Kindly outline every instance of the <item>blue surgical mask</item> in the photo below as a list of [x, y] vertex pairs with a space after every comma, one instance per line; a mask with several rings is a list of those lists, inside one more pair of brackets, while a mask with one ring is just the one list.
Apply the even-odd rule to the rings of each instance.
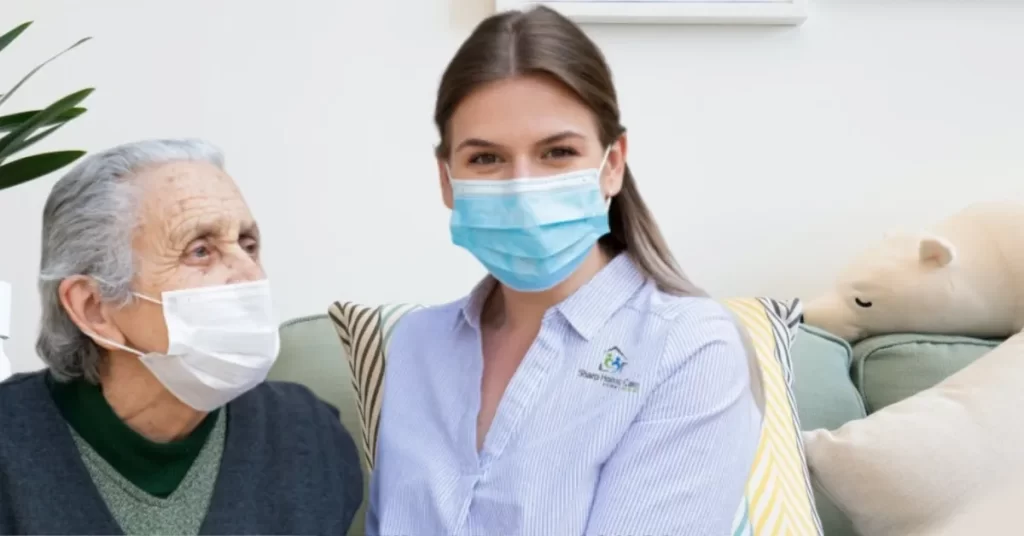
[[454, 203], [450, 223], [450, 229], [453, 243], [467, 250], [477, 258], [493, 276], [503, 284], [517, 291], [536, 292], [547, 290], [567, 279], [582, 263], [599, 238], [610, 232], [608, 217], [608, 204], [601, 190], [600, 180], [608, 154], [606, 150], [601, 166], [543, 178], [521, 178], [506, 180], [465, 180], [450, 178]]

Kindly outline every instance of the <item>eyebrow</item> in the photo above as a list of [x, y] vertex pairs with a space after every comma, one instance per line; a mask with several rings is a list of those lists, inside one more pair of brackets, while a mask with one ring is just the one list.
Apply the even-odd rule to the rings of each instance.
[[[572, 138], [584, 138], [583, 134], [570, 130], [566, 130], [544, 138], [535, 144], [535, 146], [542, 146], [547, 145]], [[489, 148], [496, 148], [501, 147], [501, 145], [490, 141], [478, 138], [468, 138], [460, 143], [455, 150], [455, 152], [468, 147]]]
[[[223, 233], [225, 225], [224, 221], [220, 218], [204, 221], [173, 238], [176, 243], [180, 243], [183, 247], [196, 240], [215, 237]], [[239, 227], [239, 237], [245, 237], [246, 236], [258, 239], [260, 235], [258, 224], [253, 220], [242, 222]]]

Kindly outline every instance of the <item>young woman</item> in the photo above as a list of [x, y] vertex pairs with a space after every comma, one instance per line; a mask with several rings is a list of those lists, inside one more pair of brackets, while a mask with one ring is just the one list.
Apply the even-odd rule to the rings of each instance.
[[375, 535], [724, 535], [730, 530], [756, 450], [762, 416], [754, 397], [746, 350], [731, 315], [687, 280], [669, 251], [626, 164], [627, 144], [610, 73], [601, 53], [576, 25], [547, 8], [499, 14], [482, 22], [457, 53], [442, 78], [434, 117], [441, 136], [437, 157], [443, 201], [452, 212], [450, 226], [453, 243], [470, 251], [491, 273], [463, 300], [409, 314], [398, 326], [390, 343], [368, 527]]

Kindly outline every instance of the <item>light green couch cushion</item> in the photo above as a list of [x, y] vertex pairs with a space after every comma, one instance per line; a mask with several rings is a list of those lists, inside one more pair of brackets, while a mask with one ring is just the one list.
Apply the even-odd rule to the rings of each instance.
[[[358, 446], [361, 432], [358, 408], [351, 377], [351, 372], [338, 337], [326, 314], [293, 319], [281, 325], [281, 351], [268, 379], [298, 383], [306, 386], [318, 396], [339, 410], [342, 423]], [[349, 531], [348, 536], [361, 536], [365, 534], [364, 526], [366, 503], [365, 498]], [[363, 469], [364, 497], [368, 497], [369, 475]]]
[[[865, 409], [859, 394], [850, 377], [849, 372], [852, 359], [852, 349], [847, 342], [813, 326], [801, 325], [792, 347], [792, 354], [794, 381], [793, 389], [802, 430], [812, 430], [822, 428], [835, 429], [849, 421], [865, 417]], [[851, 522], [812, 481], [816, 505], [825, 536], [855, 536]]]
[[854, 361], [852, 375], [864, 401], [869, 414], [933, 386], [970, 364], [998, 345], [1001, 341], [952, 336], [915, 334], [894, 334], [865, 339], [854, 346]]
[[795, 395], [802, 429], [811, 430], [822, 428], [832, 430], [851, 420], [866, 417], [864, 404], [850, 376], [853, 351], [847, 342], [820, 329], [811, 326], [801, 325], [792, 350]]

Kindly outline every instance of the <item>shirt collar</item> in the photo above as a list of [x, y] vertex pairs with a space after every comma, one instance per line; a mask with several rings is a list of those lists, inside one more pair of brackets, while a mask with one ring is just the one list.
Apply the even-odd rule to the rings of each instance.
[[475, 286], [471, 292], [465, 299], [460, 311], [463, 320], [475, 330], [479, 330], [481, 314], [487, 299], [497, 283], [496, 279], [492, 275], [487, 275]]
[[[564, 318], [582, 338], [589, 340], [611, 318], [614, 313], [627, 303], [646, 282], [646, 277], [641, 273], [628, 253], [622, 252], [614, 258], [592, 278], [574, 293], [551, 309], [548, 314], [556, 312]], [[482, 309], [488, 297], [497, 283], [493, 276], [487, 275], [464, 300], [461, 312], [464, 321], [478, 331]]]
[[555, 307], [584, 340], [588, 340], [607, 323], [609, 319], [631, 299], [645, 285], [646, 279], [627, 252], [621, 252], [589, 281]]

